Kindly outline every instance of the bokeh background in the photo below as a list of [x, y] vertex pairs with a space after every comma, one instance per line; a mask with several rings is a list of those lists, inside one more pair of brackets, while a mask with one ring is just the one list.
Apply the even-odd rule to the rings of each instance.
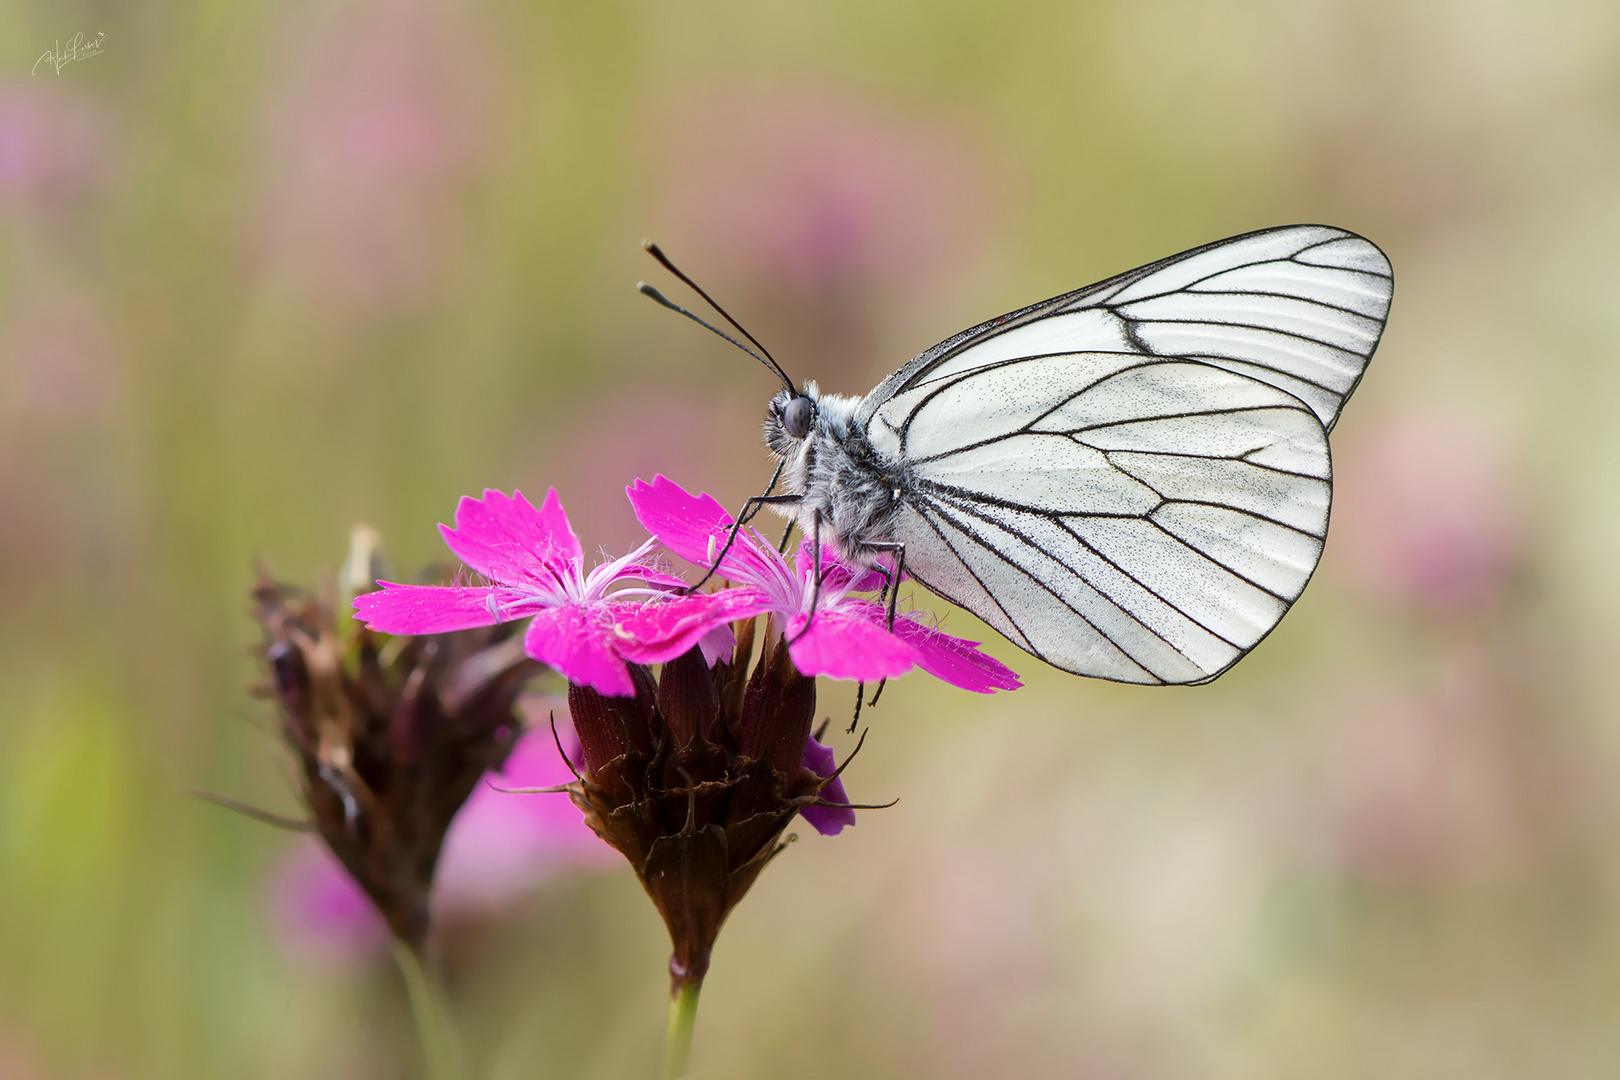
[[[1567, 1078], [1620, 1075], [1620, 707], [1615, 706], [1620, 567], [1620, 7], [1597, 0], [1297, 0], [649, 2], [638, 0], [153, 0], [0, 1], [0, 1077], [13, 1080], [211, 1077], [410, 1078], [421, 1074], [400, 984], [377, 935], [306, 842], [183, 796], [198, 787], [295, 814], [285, 757], [244, 688], [255, 675], [246, 593], [259, 555], [284, 579], [314, 583], [339, 567], [352, 523], [370, 522], [405, 568], [444, 556], [433, 525], [482, 487], [558, 488], [586, 544], [620, 552], [635, 536], [621, 486], [660, 471], [735, 505], [769, 474], [756, 429], [772, 381], [749, 361], [632, 292], [658, 271], [637, 245], [654, 235], [802, 377], [858, 393], [925, 346], [981, 319], [1202, 242], [1270, 224], [1320, 220], [1368, 234], [1391, 255], [1398, 288], [1385, 342], [1334, 435], [1339, 492], [1317, 581], [1271, 639], [1212, 687], [1153, 691], [1072, 679], [995, 642], [1029, 686], [984, 700], [913, 676], [890, 688], [848, 782], [853, 798], [901, 802], [832, 840], [803, 828], [722, 934], [699, 1019], [694, 1068], [710, 1077]], [[632, 876], [555, 821], [468, 849], [437, 942], [478, 1078], [647, 1075], [662, 1035], [667, 939]], [[41, 54], [78, 33], [107, 35], [102, 53], [30, 75]], [[842, 719], [848, 687], [823, 685], [823, 711]]]

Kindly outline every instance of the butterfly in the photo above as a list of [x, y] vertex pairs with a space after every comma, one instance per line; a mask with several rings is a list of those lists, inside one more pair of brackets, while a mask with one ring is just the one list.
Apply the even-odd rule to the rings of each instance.
[[[843, 559], [879, 568], [894, 583], [904, 574], [972, 613], [1033, 656], [1073, 674], [1137, 684], [1197, 684], [1221, 675], [1260, 642], [1300, 596], [1322, 555], [1333, 487], [1328, 435], [1381, 339], [1392, 296], [1392, 268], [1380, 248], [1352, 232], [1315, 224], [1260, 230], [1206, 245], [981, 323], [926, 350], [859, 398], [821, 392], [813, 381], [798, 389], [775, 362], [759, 356], [784, 382], [769, 404], [764, 438], [779, 467], [764, 495], [751, 499], [739, 523], [767, 505], [788, 515], [815, 547], [829, 543]], [[660, 261], [708, 299], [650, 243]], [[647, 294], [693, 317], [643, 284]]]

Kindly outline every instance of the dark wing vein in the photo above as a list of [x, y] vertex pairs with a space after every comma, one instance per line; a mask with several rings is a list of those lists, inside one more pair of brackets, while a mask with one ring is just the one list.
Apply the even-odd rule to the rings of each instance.
[[[1049, 585], [1018, 563], [1008, 559], [992, 544], [969, 525], [956, 524], [957, 529], [979, 546], [982, 550], [1025, 578], [1034, 585], [1051, 596], [1055, 601], [1092, 629], [1100, 638], [1109, 642], [1130, 662], [1158, 682], [1162, 682], [1132, 656], [1083, 612], [1075, 607]], [[950, 541], [942, 535], [941, 537], [968, 571], [997, 605], [1010, 624], [1017, 628], [1028, 644], [1023, 646], [1033, 654], [1050, 663], [1056, 662], [1033, 642], [1030, 635], [1019, 620], [1006, 608], [985, 583], [981, 575], [961, 555]], [[919, 503], [942, 519], [946, 519], [947, 515], [943, 511], [947, 504], [934, 500], [927, 500]], [[1103, 593], [1099, 591], [1097, 595], [1120, 610], [1125, 617], [1132, 617]], [[995, 522], [997, 528], [1010, 532], [1010, 530]], [[1027, 538], [1019, 537], [1027, 544], [1034, 547]], [[930, 522], [937, 534], [941, 530]], [[927, 580], [919, 576], [919, 579], [928, 584]], [[1087, 583], [1087, 587], [1095, 589]]]

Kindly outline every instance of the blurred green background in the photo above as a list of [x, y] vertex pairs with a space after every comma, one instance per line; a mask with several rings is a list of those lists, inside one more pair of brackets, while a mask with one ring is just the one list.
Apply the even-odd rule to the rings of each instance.
[[[1620, 7], [1595, 0], [1454, 3], [1368, 0], [640, 3], [623, 0], [0, 2], [0, 1078], [416, 1077], [419, 1067], [397, 978], [385, 956], [313, 963], [277, 937], [266, 884], [295, 839], [182, 796], [197, 786], [294, 813], [284, 756], [243, 687], [255, 674], [245, 591], [259, 554], [285, 579], [313, 582], [340, 564], [352, 522], [371, 522], [406, 568], [444, 555], [433, 526], [483, 487], [558, 488], [586, 545], [621, 552], [635, 537], [621, 486], [660, 471], [735, 506], [769, 474], [756, 429], [772, 384], [765, 372], [631, 290], [659, 273], [637, 244], [654, 235], [800, 377], [860, 393], [917, 351], [978, 320], [1212, 239], [1268, 225], [1317, 220], [1364, 232], [1391, 255], [1398, 288], [1385, 342], [1337, 431], [1334, 529], [1316, 582], [1274, 636], [1214, 686], [1155, 692], [1066, 677], [995, 641], [1028, 688], [982, 700], [914, 675], [889, 689], [848, 783], [853, 798], [902, 801], [834, 840], [808, 833], [769, 870], [722, 934], [700, 1014], [693, 1067], [712, 1077], [1464, 1078], [1620, 1075], [1620, 716], [1615, 699], [1620, 465]], [[574, 870], [440, 929], [457, 1012], [480, 1077], [646, 1076], [661, 1036], [667, 938], [629, 871]], [[82, 32], [105, 48], [57, 70], [40, 55]], [[848, 687], [823, 685], [823, 711], [844, 717]]]

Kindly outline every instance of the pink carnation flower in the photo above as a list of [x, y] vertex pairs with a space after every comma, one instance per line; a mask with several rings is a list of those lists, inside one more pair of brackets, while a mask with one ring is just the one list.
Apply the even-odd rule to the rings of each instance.
[[[883, 604], [851, 594], [879, 586], [880, 575], [839, 564], [824, 547], [822, 583], [817, 596], [808, 548], [803, 545], [793, 565], [753, 528], [743, 528], [719, 565], [720, 574], [746, 587], [717, 594], [737, 593], [732, 618], [768, 613], [779, 617], [794, 666], [803, 674], [870, 682], [902, 674], [916, 666], [960, 688], [986, 693], [1022, 685], [1015, 673], [979, 650], [978, 643], [953, 637], [924, 624], [912, 612], [897, 615], [892, 632], [885, 627], [887, 616]], [[692, 495], [662, 475], [649, 484], [639, 480], [627, 493], [640, 521], [669, 551], [695, 564], [707, 567], [724, 547], [734, 518], [708, 494]]]
[[[710, 660], [724, 653], [736, 599], [709, 595], [675, 596], [685, 583], [648, 565], [652, 540], [630, 554], [584, 572], [582, 549], [553, 488], [538, 510], [518, 491], [509, 497], [490, 488], [481, 500], [464, 496], [457, 508], [455, 529], [439, 525], [447, 545], [464, 563], [493, 584], [472, 586], [424, 586], [379, 582], [383, 590], [357, 596], [352, 604], [371, 629], [398, 634], [435, 634], [531, 617], [523, 643], [527, 655], [552, 667], [571, 681], [610, 696], [633, 696], [635, 688], [625, 663], [657, 663], [678, 657], [700, 643]], [[614, 588], [627, 580], [642, 582], [642, 587]]]

